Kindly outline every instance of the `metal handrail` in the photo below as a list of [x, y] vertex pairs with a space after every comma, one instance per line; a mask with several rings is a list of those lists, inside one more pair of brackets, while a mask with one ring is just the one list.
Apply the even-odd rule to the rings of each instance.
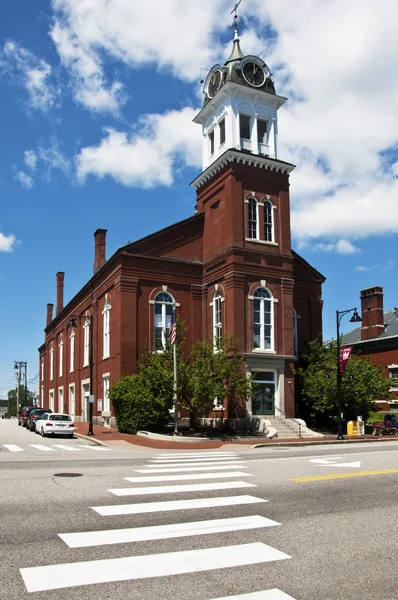
[[283, 415], [284, 418], [289, 420], [293, 422], [298, 425], [298, 426], [299, 431], [298, 434], [301, 439], [301, 430], [302, 424], [297, 420], [295, 418], [287, 417], [284, 411], [279, 408], [280, 407], [274, 406], [275, 410], [276, 410]]

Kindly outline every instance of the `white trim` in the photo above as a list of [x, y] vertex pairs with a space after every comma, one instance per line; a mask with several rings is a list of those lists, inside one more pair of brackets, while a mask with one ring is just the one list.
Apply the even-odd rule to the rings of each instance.
[[[58, 389], [58, 412], [64, 413], [64, 405], [65, 401], [64, 396], [64, 386], [59, 386]], [[62, 395], [62, 405], [60, 408], [60, 401]]]
[[70, 340], [69, 365], [69, 372], [72, 373], [74, 372], [75, 354], [75, 332], [73, 328], [70, 335]]
[[84, 320], [83, 331], [83, 367], [85, 367], [89, 365], [90, 339], [90, 332], [89, 330], [90, 326], [90, 322], [89, 320], [85, 318]]
[[264, 245], [277, 246], [275, 247], [279, 246], [279, 244], [275, 242], [271, 242], [263, 240], [261, 240], [253, 238], [245, 238], [245, 241], [262, 244]]
[[[76, 388], [75, 383], [71, 383], [68, 387], [68, 400], [69, 414], [70, 414], [72, 418], [74, 418], [76, 413]], [[71, 402], [71, 390], [73, 390], [73, 402]]]

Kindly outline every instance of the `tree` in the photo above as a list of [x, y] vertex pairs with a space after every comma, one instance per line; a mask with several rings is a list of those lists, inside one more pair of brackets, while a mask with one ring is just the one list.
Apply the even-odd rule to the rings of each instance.
[[[24, 385], [20, 384], [19, 387], [19, 403], [21, 408], [25, 406], [33, 405], [37, 395], [29, 390], [26, 390]], [[21, 411], [17, 405], [18, 390], [18, 386], [13, 389], [8, 391], [8, 416], [17, 416], [17, 413]]]
[[224, 339], [222, 343], [222, 354], [220, 357], [222, 366], [223, 394], [228, 403], [229, 417], [236, 417], [241, 416], [242, 405], [251, 399], [256, 385], [254, 381], [254, 376], [248, 376], [246, 371], [244, 358], [238, 351], [239, 342], [235, 337], [231, 336]]
[[[311, 417], [318, 419], [330, 416], [337, 415], [338, 403], [337, 380], [337, 345], [335, 341], [324, 346], [317, 341], [311, 341], [309, 345], [309, 353], [303, 357], [304, 365], [296, 370], [297, 381], [301, 392], [302, 402], [307, 406]], [[356, 419], [357, 415], [362, 415], [365, 420], [373, 408], [376, 400], [390, 397], [390, 380], [382, 375], [382, 366], [373, 366], [368, 358], [352, 355], [347, 363], [345, 372], [341, 381], [341, 389], [342, 405], [346, 420]]]

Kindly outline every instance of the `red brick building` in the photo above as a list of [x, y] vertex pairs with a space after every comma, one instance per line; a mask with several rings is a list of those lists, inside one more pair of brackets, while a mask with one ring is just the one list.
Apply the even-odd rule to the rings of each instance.
[[[289, 186], [289, 175], [294, 166], [277, 157], [277, 110], [287, 100], [276, 95], [267, 65], [257, 57], [243, 55], [236, 37], [231, 55], [224, 66], [214, 65], [206, 80], [204, 106], [194, 121], [202, 125], [203, 145], [203, 172], [191, 183], [197, 193], [197, 207], [194, 216], [121, 248], [106, 261], [106, 230], [95, 231], [94, 275], [64, 307], [63, 292], [64, 273], [57, 273], [57, 299], [55, 316], [52, 303], [48, 305], [44, 344], [40, 348], [41, 404], [73, 414], [77, 420], [87, 418], [91, 363], [94, 401], [94, 421], [108, 423], [113, 412], [106, 394], [110, 385], [122, 376], [135, 371], [137, 361], [147, 348], [162, 352], [173, 306], [187, 326], [187, 346], [197, 341], [235, 334], [240, 340], [248, 371], [255, 372], [260, 390], [247, 409], [256, 415], [274, 415], [276, 410], [294, 417], [294, 361], [306, 342], [321, 334], [321, 286], [325, 278], [291, 249]], [[67, 327], [72, 315], [78, 316], [75, 330]]]
[[385, 376], [389, 376], [392, 380], [392, 390], [398, 395], [398, 308], [393, 308], [384, 313], [383, 298], [383, 287], [376, 287], [365, 289], [360, 292], [362, 322], [359, 327], [342, 337], [343, 346], [352, 346], [354, 352], [366, 357], [375, 365], [383, 366]]

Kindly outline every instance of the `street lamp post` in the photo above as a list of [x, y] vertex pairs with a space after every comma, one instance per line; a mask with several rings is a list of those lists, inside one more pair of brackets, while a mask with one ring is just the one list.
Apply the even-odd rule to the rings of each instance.
[[362, 320], [360, 316], [358, 315], [357, 308], [353, 308], [348, 310], [340, 311], [336, 310], [336, 318], [337, 340], [337, 384], [338, 406], [338, 431], [337, 440], [342, 440], [344, 439], [342, 427], [342, 417], [343, 419], [342, 410], [341, 383], [340, 358], [340, 326], [341, 320], [344, 315], [352, 312], [354, 313], [349, 322], [361, 322]]
[[71, 315], [68, 327], [76, 328], [76, 319], [83, 319], [89, 323], [90, 336], [89, 341], [89, 425], [88, 436], [94, 436], [93, 427], [93, 315]]

